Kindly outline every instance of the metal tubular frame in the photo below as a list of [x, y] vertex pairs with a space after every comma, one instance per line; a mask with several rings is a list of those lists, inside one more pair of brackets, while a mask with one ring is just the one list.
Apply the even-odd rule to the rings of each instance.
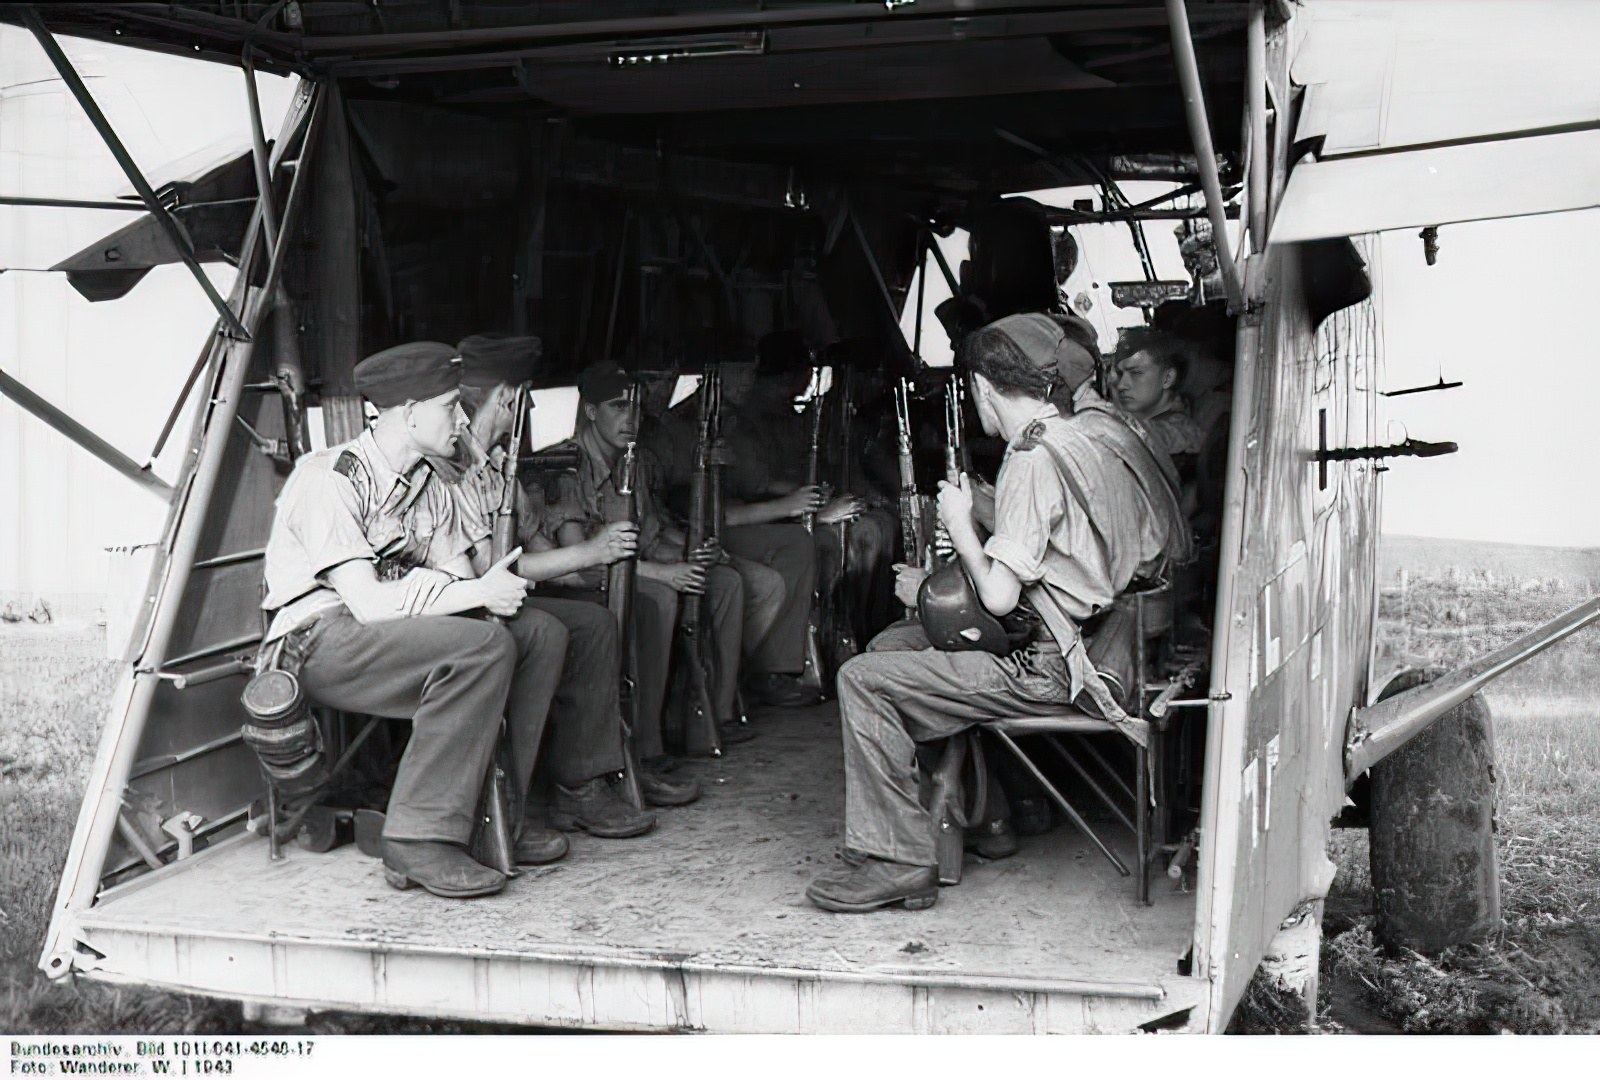
[[[40, 963], [47, 974], [57, 978], [71, 973], [75, 956], [73, 914], [94, 904], [117, 821], [122, 792], [137, 754], [159, 679], [155, 672], [164, 665], [165, 653], [176, 627], [182, 597], [186, 588], [252, 360], [253, 343], [248, 337], [227, 339], [221, 348], [220, 386], [199, 434], [198, 455], [185, 499], [177, 509], [169, 555], [141, 653], [115, 699], [87, 787], [86, 804], [94, 809], [80, 818], [73, 837]], [[282, 265], [286, 239], [304, 196], [303, 181], [325, 118], [326, 89], [320, 85], [314, 92], [298, 169], [290, 188], [283, 225], [269, 259], [262, 287], [249, 285], [254, 262], [261, 249], [260, 213], [255, 215], [243, 249], [233, 295], [245, 321], [257, 324], [265, 312]], [[301, 117], [291, 113], [284, 132], [296, 131]]]
[[142, 203], [126, 201], [83, 200], [49, 197], [35, 197], [0, 195], [0, 205], [6, 205], [26, 207], [45, 207], [79, 209], [95, 209], [142, 213], [148, 212], [146, 206]]
[[1185, 0], [1165, 0], [1173, 41], [1173, 52], [1183, 93], [1185, 109], [1213, 233], [1213, 239], [1230, 313], [1237, 314], [1246, 309], [1245, 293], [1239, 270], [1232, 257], [1227, 232], [1227, 222], [1217, 166], [1188, 18]]
[[175, 489], [150, 471], [148, 466], [142, 467], [82, 424], [5, 372], [0, 370], [0, 393], [121, 474], [163, 500], [170, 500]]
[[1265, 250], [1268, 218], [1268, 171], [1273, 154], [1267, 143], [1266, 104], [1267, 91], [1265, 17], [1263, 0], [1252, 0], [1247, 33], [1246, 95], [1249, 144], [1251, 148], [1249, 169], [1246, 178], [1248, 189], [1249, 223], [1252, 252], [1259, 253]]
[[225, 324], [242, 340], [249, 341], [251, 337], [239, 317], [217, 291], [196, 260], [190, 240], [184, 228], [160, 201], [70, 62], [33, 7], [23, 7], [20, 13], [23, 22], [32, 33], [142, 199], [149, 212], [161, 225], [180, 258], [199, 284]]
[[1402, 746], [1452, 709], [1457, 707], [1493, 680], [1566, 637], [1600, 620], [1600, 598], [1595, 598], [1573, 608], [1487, 656], [1459, 668], [1441, 678], [1364, 709], [1353, 710], [1345, 752], [1347, 785]]

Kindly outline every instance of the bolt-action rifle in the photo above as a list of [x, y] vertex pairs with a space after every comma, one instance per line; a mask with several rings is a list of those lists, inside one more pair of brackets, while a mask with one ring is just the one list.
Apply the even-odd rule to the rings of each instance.
[[[900, 485], [899, 500], [900, 522], [905, 563], [913, 566], [926, 568], [929, 553], [923, 522], [923, 501], [917, 486], [910, 407], [910, 400], [913, 388], [909, 379], [901, 376], [895, 389], [898, 464]], [[908, 614], [916, 614], [908, 609]]]
[[[644, 809], [644, 802], [639, 783], [639, 768], [634, 748], [633, 735], [638, 725], [638, 669], [636, 645], [632, 632], [632, 610], [634, 599], [637, 559], [636, 555], [615, 562], [608, 568], [605, 580], [607, 606], [617, 620], [622, 664], [621, 681], [621, 708], [623, 723], [624, 795], [636, 809]], [[603, 515], [607, 523], [636, 520], [637, 443], [630, 440], [616, 469], [614, 489], [615, 497], [607, 500]], [[637, 417], [637, 386], [629, 389], [630, 405]]]
[[[714, 671], [704, 593], [681, 597], [679, 625], [683, 661], [689, 685], [689, 693], [680, 697], [682, 711], [671, 735], [681, 744], [684, 754], [720, 756], [721, 745], [713, 693]], [[713, 388], [709, 380], [702, 379], [698, 395], [699, 416], [694, 464], [690, 488], [690, 505], [684, 558], [692, 560], [706, 541], [711, 513], [710, 473], [713, 450], [712, 434], [715, 427]]]
[[[820, 644], [819, 620], [821, 616], [822, 599], [814, 584], [813, 598], [804, 634], [804, 667], [799, 677], [799, 684], [814, 693], [825, 696], [827, 680], [824, 675]], [[812, 368], [812, 386], [816, 390], [809, 405], [809, 432], [806, 486], [817, 489], [819, 482], [819, 453], [823, 403], [824, 399], [820, 391], [820, 369]], [[802, 515], [802, 523], [808, 534], [815, 534], [817, 513], [813, 510]]]
[[[477, 827], [474, 831], [472, 854], [479, 861], [511, 876], [517, 873], [513, 851], [515, 826], [520, 817], [513, 801], [501, 759], [505, 752], [504, 726], [490, 762], [480, 798]], [[526, 384], [519, 384], [514, 391], [512, 428], [500, 470], [501, 498], [495, 513], [491, 536], [491, 561], [497, 563], [510, 555], [517, 543], [517, 505], [520, 492], [517, 471], [528, 403]], [[504, 624], [504, 619], [490, 614], [489, 620]]]

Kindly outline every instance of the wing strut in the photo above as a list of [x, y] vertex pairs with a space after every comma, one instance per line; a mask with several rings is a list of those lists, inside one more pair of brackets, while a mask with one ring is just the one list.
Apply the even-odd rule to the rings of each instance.
[[1210, 132], [1186, 7], [1185, 0], [1165, 0], [1173, 42], [1173, 52], [1184, 97], [1184, 104], [1213, 232], [1213, 238], [1230, 312], [1236, 314], [1244, 312], [1246, 305], [1239, 269], [1231, 255], [1223, 200], [1213, 141]]
[[142, 467], [95, 433], [6, 373], [0, 370], [0, 392], [14, 401], [22, 408], [44, 422], [115, 470], [165, 501], [170, 499], [174, 489], [146, 467]]
[[224, 322], [238, 339], [249, 342], [250, 335], [235, 313], [217, 291], [196, 260], [189, 238], [182, 226], [160, 201], [66, 56], [33, 7], [23, 7], [20, 12], [22, 21], [33, 34], [140, 196], [151, 215], [159, 221], [180, 257], [193, 275]]

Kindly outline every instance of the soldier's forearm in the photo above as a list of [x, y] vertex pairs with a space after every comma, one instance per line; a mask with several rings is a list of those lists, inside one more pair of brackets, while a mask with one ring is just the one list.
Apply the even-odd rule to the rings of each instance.
[[984, 550], [982, 542], [973, 527], [951, 530], [951, 542], [973, 582], [979, 598], [990, 612], [997, 616], [1008, 614], [1016, 607], [1021, 595], [1021, 584], [1008, 567], [991, 559]]
[[604, 564], [605, 560], [598, 552], [593, 542], [587, 540], [572, 545], [534, 553], [525, 553], [518, 559], [517, 574], [531, 582], [541, 582]]

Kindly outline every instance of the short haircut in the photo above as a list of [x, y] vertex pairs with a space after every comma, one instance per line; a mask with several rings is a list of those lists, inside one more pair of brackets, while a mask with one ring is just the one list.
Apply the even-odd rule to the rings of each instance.
[[958, 363], [968, 371], [983, 375], [996, 389], [1008, 394], [1025, 396], [1061, 405], [1062, 387], [1059, 373], [1054, 366], [1040, 366], [1031, 360], [1007, 333], [991, 325], [972, 332], [963, 339], [959, 348]]
[[489, 398], [495, 387], [491, 386], [481, 386], [463, 383], [460, 388], [460, 403], [469, 418], [475, 417], [477, 412]]
[[1116, 360], [1119, 365], [1124, 361], [1139, 353], [1147, 353], [1156, 365], [1165, 370], [1173, 371], [1177, 374], [1172, 389], [1175, 393], [1183, 389], [1189, 369], [1190, 343], [1165, 332], [1143, 328], [1134, 328], [1123, 332], [1117, 349]]

